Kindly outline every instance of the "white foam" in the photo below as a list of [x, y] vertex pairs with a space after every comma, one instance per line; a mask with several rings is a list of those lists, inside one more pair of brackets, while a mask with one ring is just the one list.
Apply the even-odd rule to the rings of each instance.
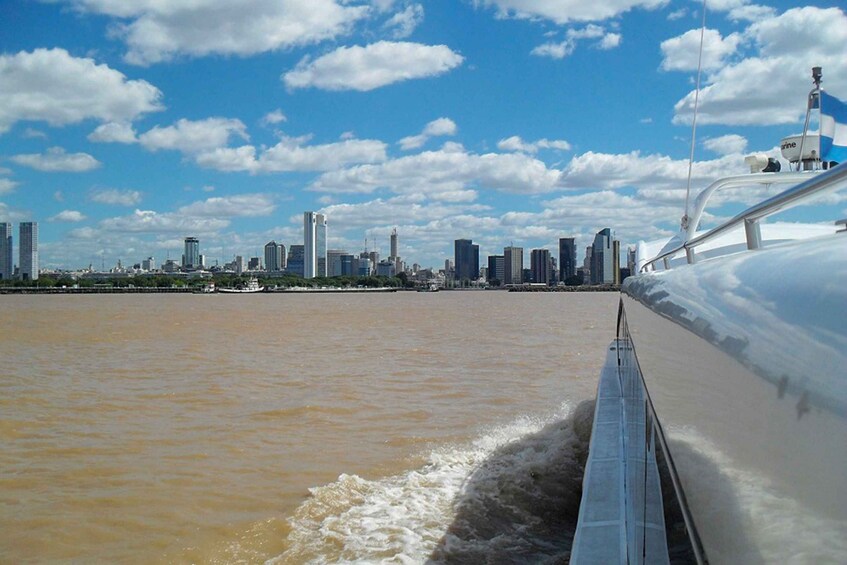
[[[568, 441], [550, 441], [549, 437], [516, 442], [512, 450], [509, 444], [539, 432], [549, 424], [562, 420], [570, 408], [564, 404], [559, 411], [548, 418], [522, 417], [509, 424], [488, 430], [467, 445], [442, 447], [428, 454], [428, 461], [423, 467], [397, 475], [375, 480], [344, 474], [331, 484], [310, 489], [311, 497], [299, 507], [289, 521], [291, 528], [285, 552], [267, 563], [420, 563], [430, 558], [451, 525], [456, 526], [457, 515], [476, 503], [483, 505], [498, 497], [504, 513], [530, 521], [539, 520], [514, 507], [502, 491], [510, 488], [507, 483], [538, 480], [533, 473], [544, 472], [544, 463], [567, 446]], [[501, 535], [489, 540], [472, 539], [463, 541], [452, 535], [444, 539], [443, 551], [468, 551], [475, 544], [528, 545], [507, 535]], [[564, 425], [550, 432], [573, 436], [572, 430]], [[525, 526], [516, 523], [516, 531]]]

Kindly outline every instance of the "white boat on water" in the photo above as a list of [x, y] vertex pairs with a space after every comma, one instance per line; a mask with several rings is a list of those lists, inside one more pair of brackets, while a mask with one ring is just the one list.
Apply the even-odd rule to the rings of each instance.
[[[583, 485], [583, 499], [570, 563], [667, 563], [671, 562], [665, 522], [671, 506], [681, 514], [689, 547], [685, 559], [701, 563], [843, 563], [847, 554], [847, 241], [844, 203], [847, 198], [847, 163], [820, 162], [819, 156], [829, 157], [816, 135], [783, 143], [783, 154], [797, 169], [779, 173], [768, 159], [747, 159], [753, 173], [718, 180], [700, 194], [690, 218], [685, 214], [679, 234], [667, 242], [639, 245], [639, 274], [626, 280], [621, 291], [616, 338], [610, 345], [598, 389], [591, 445]], [[788, 185], [787, 189], [704, 233], [697, 232], [698, 222], [711, 194], [727, 187]], [[806, 226], [762, 223], [766, 218], [795, 206], [825, 197], [833, 204], [831, 224]], [[835, 133], [829, 137], [847, 147], [847, 127], [836, 120]], [[817, 71], [813, 94], [825, 111]]]
[[251, 278], [244, 286], [235, 288], [218, 288], [216, 292], [233, 294], [256, 293], [264, 291], [264, 287], [259, 285], [257, 278]]

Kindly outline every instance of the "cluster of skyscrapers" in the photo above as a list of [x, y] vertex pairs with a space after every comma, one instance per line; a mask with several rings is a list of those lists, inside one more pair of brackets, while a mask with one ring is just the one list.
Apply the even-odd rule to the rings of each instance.
[[16, 269], [13, 260], [13, 247], [12, 222], [0, 222], [0, 280], [9, 280], [16, 278], [26, 281], [33, 281], [38, 279], [39, 271], [38, 248], [38, 222], [20, 222], [19, 227], [19, 262]]
[[[613, 238], [610, 228], [605, 228], [596, 233], [593, 243], [586, 248], [584, 261], [581, 268], [578, 263], [575, 237], [560, 238], [558, 248], [558, 264], [547, 248], [530, 250], [530, 268], [524, 269], [524, 248], [510, 245], [504, 248], [502, 255], [489, 255], [487, 267], [481, 270], [479, 260], [479, 246], [468, 239], [455, 240], [453, 275], [455, 280], [472, 282], [484, 277], [489, 284], [512, 285], [528, 283], [543, 284], [553, 284], [559, 282], [569, 284], [617, 284], [621, 283], [620, 254], [620, 242]], [[449, 260], [445, 270], [451, 270]]]

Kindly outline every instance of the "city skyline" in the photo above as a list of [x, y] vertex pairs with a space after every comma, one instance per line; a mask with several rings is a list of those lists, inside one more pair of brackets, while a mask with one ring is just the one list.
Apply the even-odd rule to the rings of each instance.
[[[300, 245], [304, 209], [332, 218], [325, 247], [359, 252], [365, 239], [409, 262], [436, 267], [453, 254], [454, 239], [472, 237], [482, 261], [511, 242], [527, 250], [545, 248], [558, 259], [558, 238], [572, 237], [581, 254], [603, 227], [612, 226], [623, 247], [673, 234], [683, 213], [701, 4], [689, 1], [598, 3], [492, 0], [426, 4], [409, 0], [290, 0], [288, 12], [277, 3], [210, 0], [166, 7], [146, 2], [123, 8], [94, 0], [8, 1], [0, 35], [0, 222], [38, 222], [40, 239], [39, 260], [43, 268], [68, 268], [182, 256], [185, 236], [202, 238], [207, 262], [231, 262], [235, 255], [262, 257], [267, 241]], [[692, 185], [695, 192], [717, 176], [744, 172], [743, 156], [758, 151], [777, 158], [780, 138], [800, 131], [812, 66], [822, 66], [825, 90], [847, 99], [847, 20], [843, 8], [828, 2], [753, 4], [746, 0], [731, 0], [712, 7], [707, 15], [703, 85]], [[704, 219], [711, 227], [763, 193], [729, 190]], [[818, 221], [814, 207], [793, 211], [788, 219]], [[402, 236], [397, 250], [387, 250], [395, 227]], [[197, 35], [189, 35], [183, 21], [190, 21]]]

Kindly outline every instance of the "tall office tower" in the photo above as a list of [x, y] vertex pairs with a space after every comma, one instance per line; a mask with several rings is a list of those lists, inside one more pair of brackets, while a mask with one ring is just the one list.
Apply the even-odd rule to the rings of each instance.
[[186, 269], [197, 269], [201, 267], [199, 248], [199, 240], [195, 237], [186, 237], [184, 240], [184, 252], [182, 260], [182, 266]]
[[614, 281], [613, 259], [611, 229], [605, 228], [596, 233], [592, 247], [590, 280], [592, 284], [608, 284]]
[[327, 229], [327, 221], [325, 215], [309, 211], [304, 213], [304, 269], [303, 274], [304, 278], [313, 278], [317, 276], [326, 276]]
[[0, 280], [11, 280], [13, 273], [13, 249], [12, 224], [9, 222], [0, 222]]
[[390, 258], [399, 258], [398, 249], [398, 236], [396, 228], [394, 228], [391, 234], [390, 239]]
[[583, 263], [584, 283], [586, 284], [590, 282], [590, 278], [592, 261], [593, 245], [588, 245], [590, 246], [586, 246], [585, 253], [585, 257]]
[[504, 255], [491, 255], [488, 257], [487, 282], [497, 281], [501, 284], [503, 284], [504, 276]]
[[243, 256], [237, 255], [235, 258], [235, 270], [237, 275], [241, 275], [245, 269], [245, 264]]
[[355, 276], [358, 268], [358, 260], [351, 254], [345, 254], [340, 257], [341, 267], [341, 276]]
[[519, 247], [510, 246], [504, 248], [504, 273], [503, 284], [507, 285], [512, 284], [521, 284], [523, 281], [523, 248]]
[[472, 240], [466, 239], [455, 240], [455, 279], [460, 281], [463, 280], [476, 280], [479, 276], [479, 246], [472, 243]]
[[630, 247], [627, 251], [627, 266], [630, 275], [634, 275], [638, 274], [636, 264], [636, 247]]
[[270, 272], [283, 270], [284, 260], [284, 247], [274, 241], [269, 241], [264, 247], [264, 255], [265, 269]]
[[298, 275], [302, 277], [304, 275], [305, 257], [305, 245], [290, 245], [285, 270], [288, 273]]
[[612, 263], [613, 275], [612, 279], [614, 284], [621, 284], [620, 261], [620, 241], [616, 239], [612, 241]]
[[531, 252], [531, 280], [535, 283], [549, 284], [550, 280], [550, 275], [549, 271], [550, 265], [550, 253], [548, 249], [533, 249]]
[[261, 266], [260, 258], [258, 257], [251, 257], [248, 261], [248, 270], [252, 271], [259, 270]]
[[560, 281], [565, 281], [570, 277], [575, 276], [577, 268], [576, 249], [575, 238], [559, 238], [559, 263]]
[[156, 270], [156, 265], [154, 257], [152, 256], [142, 260], [142, 270], [147, 271], [151, 271]]
[[38, 226], [37, 222], [22, 222], [19, 226], [19, 264], [21, 280], [37, 280], [39, 276], [38, 237]]

